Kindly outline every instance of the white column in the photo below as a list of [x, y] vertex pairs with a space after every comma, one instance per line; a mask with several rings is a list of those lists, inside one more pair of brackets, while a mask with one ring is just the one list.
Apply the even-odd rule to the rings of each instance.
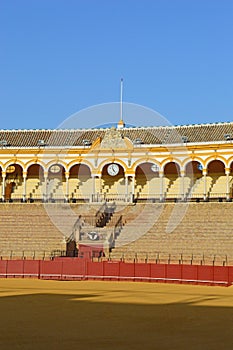
[[230, 168], [225, 168], [226, 182], [226, 200], [229, 200], [230, 198], [230, 187], [229, 178], [230, 172]]
[[164, 195], [164, 175], [163, 171], [161, 171], [159, 172], [160, 182], [160, 201], [163, 201]]
[[180, 172], [181, 180], [181, 187], [180, 189], [181, 193], [181, 197], [183, 201], [185, 197], [184, 185], [184, 181], [185, 173], [183, 170]]
[[26, 186], [27, 172], [23, 172], [23, 200], [25, 203], [26, 199]]
[[101, 187], [101, 183], [100, 179], [98, 183], [98, 178], [99, 178], [102, 176], [98, 174], [99, 175], [95, 175], [96, 179], [95, 177], [95, 189], [96, 199], [94, 199], [98, 202], [100, 201], [99, 196], [101, 188], [100, 185]]
[[135, 174], [131, 175], [132, 179], [132, 183], [131, 196], [131, 202], [135, 201], [134, 200], [135, 188]]
[[95, 200], [96, 185], [95, 183], [96, 179], [95, 181], [95, 175], [92, 175], [92, 189], [91, 202], [94, 202]]
[[99, 178], [99, 190], [98, 201], [101, 202], [102, 200], [102, 178], [100, 173]]
[[66, 188], [65, 199], [67, 203], [69, 200], [69, 172], [65, 172], [66, 186]]
[[125, 175], [125, 201], [128, 201], [128, 175]]
[[5, 187], [6, 173], [4, 172], [2, 172], [2, 200], [4, 203], [5, 199]]
[[90, 195], [90, 202], [94, 202], [99, 200], [97, 198], [96, 200], [97, 188], [96, 180], [98, 177], [98, 175], [96, 175], [92, 174], [92, 193]]
[[47, 189], [48, 185], [48, 173], [46, 172], [44, 172], [44, 184], [43, 193], [43, 197], [44, 201], [47, 201], [48, 192], [47, 194], [48, 188]]
[[206, 177], [207, 173], [207, 169], [203, 169], [202, 172], [204, 179], [204, 197], [203, 195], [205, 201], [207, 198], [207, 182]]

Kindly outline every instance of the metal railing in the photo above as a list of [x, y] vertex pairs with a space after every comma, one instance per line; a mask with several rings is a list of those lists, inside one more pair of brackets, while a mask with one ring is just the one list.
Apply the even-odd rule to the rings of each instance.
[[180, 253], [180, 254], [173, 253], [171, 254], [167, 253], [139, 251], [133, 252], [118, 252], [116, 247], [116, 252], [113, 248], [106, 257], [110, 260], [114, 260], [128, 262], [150, 262], [168, 264], [174, 264], [207, 265], [233, 266], [233, 257], [229, 257], [226, 253], [225, 257], [224, 254], [220, 255], [214, 254], [208, 254], [203, 253], [197, 254], [184, 254]]
[[11, 260], [20, 259], [24, 260], [25, 259], [34, 260], [43, 259], [41, 260], [50, 259], [59, 256], [66, 256], [66, 251], [64, 250], [15, 250], [3, 250], [1, 251], [0, 252], [0, 260], [5, 259]]
[[103, 194], [96, 196], [93, 201], [93, 196], [85, 195], [77, 195], [69, 197], [65, 196], [57, 195], [53, 195], [52, 197], [48, 197], [41, 195], [35, 195], [27, 197], [23, 196], [19, 196], [10, 198], [0, 199], [0, 202], [15, 203], [32, 203], [36, 202], [40, 203], [44, 202], [49, 203], [92, 203], [90, 202], [99, 203], [103, 203], [104, 206], [106, 203], [117, 202], [124, 202], [128, 203], [142, 201], [156, 202], [160, 201], [183, 200], [193, 200], [198, 199], [202, 200], [208, 198], [213, 200], [217, 200], [220, 198], [227, 200], [232, 199], [232, 196], [224, 192], [219, 193], [215, 192], [211, 192], [206, 194], [200, 193], [188, 193], [184, 194], [176, 193], [171, 194], [167, 193], [160, 195], [157, 193], [139, 193], [134, 196], [130, 195], [128, 196], [120, 194]]

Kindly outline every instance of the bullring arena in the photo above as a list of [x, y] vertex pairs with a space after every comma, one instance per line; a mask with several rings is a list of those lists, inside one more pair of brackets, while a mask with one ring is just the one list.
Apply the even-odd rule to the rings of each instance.
[[117, 127], [67, 130], [0, 130], [0, 184], [1, 188], [0, 219], [0, 274], [2, 311], [1, 328], [3, 335], [0, 340], [1, 349], [56, 349], [74, 347], [92, 349], [171, 349], [231, 349], [233, 341], [232, 323], [233, 243], [232, 227], [233, 221], [233, 123], [224, 123], [178, 126], [127, 128], [121, 119]]

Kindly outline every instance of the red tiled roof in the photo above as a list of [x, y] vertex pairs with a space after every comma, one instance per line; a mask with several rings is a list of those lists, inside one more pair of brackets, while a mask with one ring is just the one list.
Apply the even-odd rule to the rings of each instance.
[[[233, 136], [233, 122], [227, 123], [206, 124], [192, 125], [176, 126], [154, 127], [124, 128], [120, 131], [123, 137], [128, 137], [132, 142], [136, 139], [140, 139], [145, 144], [172, 144], [184, 142], [183, 141], [182, 137], [186, 137], [188, 142], [194, 143], [197, 142], [220, 142], [225, 141], [225, 135], [228, 134]], [[75, 130], [0, 130], [0, 141], [6, 141], [8, 147], [38, 147], [39, 140], [43, 140], [46, 146], [62, 147], [83, 146], [83, 140], [87, 140], [94, 142], [98, 137], [103, 138], [107, 129], [77, 129]]]

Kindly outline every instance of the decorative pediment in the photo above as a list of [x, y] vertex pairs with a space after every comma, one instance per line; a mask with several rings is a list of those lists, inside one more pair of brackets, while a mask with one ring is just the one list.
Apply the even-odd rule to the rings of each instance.
[[103, 138], [101, 143], [100, 146], [101, 149], [123, 149], [127, 148], [127, 147], [126, 143], [119, 130], [118, 130], [114, 127], [112, 127], [112, 128], [106, 131], [104, 138]]

